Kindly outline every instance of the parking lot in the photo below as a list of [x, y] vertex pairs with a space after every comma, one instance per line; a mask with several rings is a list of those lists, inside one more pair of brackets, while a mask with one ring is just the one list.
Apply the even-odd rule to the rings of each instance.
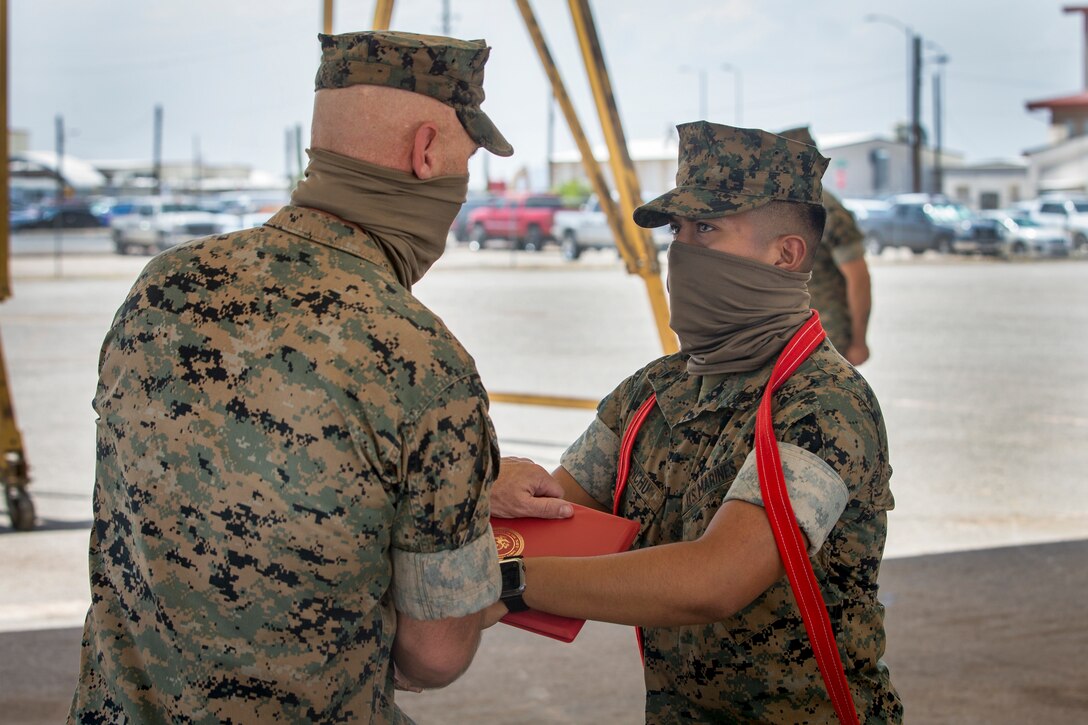
[[[888, 662], [912, 722], [1073, 722], [1088, 715], [1088, 680], [1081, 660], [1088, 633], [1081, 609], [1088, 585], [1082, 562], [1088, 550], [1088, 394], [1088, 259], [1003, 260], [887, 250], [871, 261], [874, 295], [870, 360], [861, 369], [880, 398], [889, 431], [896, 509], [892, 513], [881, 596], [888, 608]], [[98, 346], [114, 311], [146, 258], [117, 256], [97, 250], [95, 235], [66, 235], [55, 257], [46, 234], [13, 245], [14, 297], [0, 306], [0, 325], [19, 425], [25, 438], [40, 526], [33, 533], [17, 534], [0, 518], [0, 625], [0, 712], [5, 722], [55, 722], [63, 717], [78, 665], [78, 630], [88, 599], [85, 566], [94, 464], [93, 397]], [[598, 397], [659, 352], [643, 284], [625, 273], [613, 252], [587, 252], [577, 263], [565, 263], [551, 245], [539, 253], [453, 248], [414, 290], [440, 315], [475, 357], [489, 390]], [[591, 623], [573, 645], [562, 645], [502, 626], [488, 631], [476, 664], [465, 679], [441, 692], [402, 697], [405, 709], [421, 722], [640, 722], [641, 687], [633, 634], [626, 628]], [[590, 411], [494, 405], [493, 413], [504, 454], [529, 456], [550, 467], [589, 421]]]

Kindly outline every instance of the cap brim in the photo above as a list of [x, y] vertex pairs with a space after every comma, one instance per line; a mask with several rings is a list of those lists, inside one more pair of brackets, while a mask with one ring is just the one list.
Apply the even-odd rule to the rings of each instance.
[[508, 157], [512, 155], [514, 151], [512, 147], [487, 115], [480, 108], [463, 107], [455, 109], [458, 117], [469, 136], [482, 147], [497, 156]]
[[635, 223], [642, 227], [653, 228], [668, 224], [672, 216], [687, 219], [704, 219], [736, 214], [762, 206], [775, 200], [769, 197], [724, 193], [691, 186], [680, 186], [635, 209], [633, 216]]

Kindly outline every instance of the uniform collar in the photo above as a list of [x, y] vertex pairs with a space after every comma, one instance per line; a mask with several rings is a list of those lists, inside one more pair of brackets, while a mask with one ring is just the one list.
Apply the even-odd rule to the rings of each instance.
[[661, 359], [647, 371], [648, 380], [657, 396], [657, 404], [667, 423], [672, 427], [685, 423], [706, 413], [755, 408], [770, 377], [773, 361], [754, 371], [707, 376], [691, 375], [686, 368], [686, 355], [674, 354]]
[[274, 214], [265, 225], [360, 258], [382, 268], [393, 276], [393, 269], [386, 256], [368, 234], [358, 226], [326, 212], [307, 207], [287, 205]]

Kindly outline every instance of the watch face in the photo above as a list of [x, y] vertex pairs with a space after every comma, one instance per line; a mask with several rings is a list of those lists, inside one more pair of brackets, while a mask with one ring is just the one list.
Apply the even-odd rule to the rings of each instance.
[[519, 590], [523, 587], [522, 562], [517, 559], [500, 560], [501, 582], [502, 592], [514, 592]]

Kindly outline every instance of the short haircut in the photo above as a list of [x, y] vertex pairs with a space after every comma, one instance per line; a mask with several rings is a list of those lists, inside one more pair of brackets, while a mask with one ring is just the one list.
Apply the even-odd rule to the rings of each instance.
[[759, 220], [759, 224], [768, 239], [788, 234], [794, 234], [802, 237], [806, 243], [806, 254], [804, 262], [804, 270], [810, 270], [818, 246], [822, 237], [826, 220], [826, 211], [823, 205], [777, 200], [752, 210]]

